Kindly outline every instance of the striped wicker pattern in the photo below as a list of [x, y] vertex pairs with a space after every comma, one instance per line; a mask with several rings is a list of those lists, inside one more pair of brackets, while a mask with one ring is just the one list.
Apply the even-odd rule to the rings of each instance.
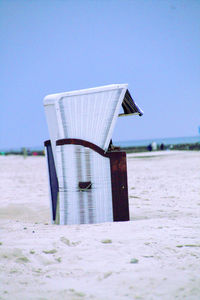
[[[109, 221], [113, 221], [112, 198], [110, 168], [110, 163], [109, 158], [102, 156], [89, 148], [78, 145], [64, 145], [56, 147], [58, 170], [59, 192], [59, 204], [57, 208], [57, 222], [60, 224], [76, 224], [99, 223]], [[85, 183], [89, 183], [89, 187], [82, 190], [79, 183]]]

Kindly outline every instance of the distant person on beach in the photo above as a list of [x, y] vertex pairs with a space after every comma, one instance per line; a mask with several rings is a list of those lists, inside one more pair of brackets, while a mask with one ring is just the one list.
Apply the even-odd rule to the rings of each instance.
[[164, 150], [164, 145], [163, 142], [160, 146], [160, 150]]
[[152, 145], [150, 143], [147, 147], [148, 151], [152, 151]]
[[153, 152], [154, 151], [158, 150], [157, 149], [157, 143], [153, 141], [151, 144]]

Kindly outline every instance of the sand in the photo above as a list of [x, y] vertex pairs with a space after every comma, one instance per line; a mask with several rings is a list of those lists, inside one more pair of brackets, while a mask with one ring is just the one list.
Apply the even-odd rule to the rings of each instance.
[[169, 152], [128, 155], [129, 198], [131, 218], [130, 222], [109, 223], [90, 225], [63, 226], [50, 224], [50, 216], [46, 162], [44, 157], [34, 157], [0, 156], [0, 196], [1, 200], [0, 217], [0, 299], [71, 299], [117, 300], [121, 299], [190, 299], [200, 299], [200, 169], [200, 152], [191, 152]]

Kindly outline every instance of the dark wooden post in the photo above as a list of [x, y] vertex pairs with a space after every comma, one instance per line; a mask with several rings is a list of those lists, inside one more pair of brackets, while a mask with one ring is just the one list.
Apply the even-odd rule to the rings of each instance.
[[113, 217], [114, 221], [129, 221], [129, 210], [128, 193], [127, 174], [126, 157], [126, 153], [117, 151], [118, 152], [110, 152], [106, 154], [110, 157], [111, 177], [112, 192], [113, 212]]

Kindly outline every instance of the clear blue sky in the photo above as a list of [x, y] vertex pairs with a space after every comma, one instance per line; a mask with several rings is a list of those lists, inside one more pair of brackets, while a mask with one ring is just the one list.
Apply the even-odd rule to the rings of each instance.
[[128, 83], [132, 95], [138, 104], [144, 111], [144, 117], [129, 117], [119, 119], [114, 134], [114, 140], [123, 140], [186, 136], [197, 135], [200, 122], [200, 0], [175, 0], [171, 1], [157, 0], [50, 0], [0, 0], [0, 34], [1, 38], [0, 73], [0, 95], [1, 99], [0, 120], [0, 148], [42, 145], [43, 141], [49, 137], [42, 102], [43, 97], [48, 94], [98, 86], [115, 83]]

